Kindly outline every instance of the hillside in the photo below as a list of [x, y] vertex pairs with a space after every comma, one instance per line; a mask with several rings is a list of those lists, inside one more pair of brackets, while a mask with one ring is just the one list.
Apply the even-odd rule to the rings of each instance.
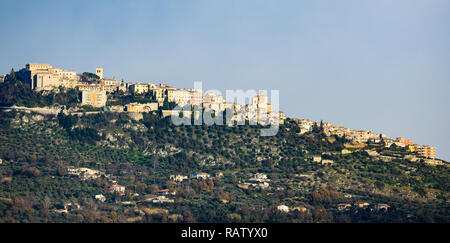
[[[413, 161], [407, 159], [412, 153], [394, 145], [388, 148], [378, 144], [366, 144], [364, 149], [352, 149], [347, 155], [341, 152], [350, 141], [337, 136], [328, 137], [319, 129], [301, 134], [297, 121], [288, 119], [275, 137], [260, 137], [258, 126], [174, 126], [169, 119], [163, 119], [156, 113], [143, 113], [143, 120], [136, 121], [125, 113], [107, 112], [73, 115], [68, 114], [50, 115], [14, 110], [2, 110], [0, 114], [0, 181], [0, 221], [7, 222], [450, 222], [449, 206], [450, 186], [448, 165], [429, 165], [423, 157]], [[210, 177], [206, 179], [189, 178], [179, 182], [170, 181], [170, 175], [190, 176], [196, 172], [208, 173]], [[85, 174], [73, 175], [72, 171], [78, 168], [87, 168], [98, 171], [102, 176], [87, 178]], [[115, 182], [126, 187], [124, 193], [109, 193], [108, 188]], [[255, 173], [266, 174], [268, 179], [251, 178]], [[94, 198], [99, 194], [105, 195], [105, 202]], [[370, 155], [366, 150], [376, 151], [379, 156]], [[313, 161], [314, 156], [320, 156], [320, 162]], [[279, 205], [286, 205], [290, 210], [285, 210]]]

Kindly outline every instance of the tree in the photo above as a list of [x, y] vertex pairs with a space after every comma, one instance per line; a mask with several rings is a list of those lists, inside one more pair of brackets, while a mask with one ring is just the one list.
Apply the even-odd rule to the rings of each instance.
[[169, 108], [169, 106], [168, 97], [166, 96], [163, 102], [163, 110], [168, 110]]
[[65, 176], [63, 175], [67, 174], [67, 168], [63, 166], [58, 166], [57, 171], [57, 175], [60, 176]]
[[319, 126], [318, 128], [317, 122], [314, 122], [312, 129], [313, 134], [314, 133], [317, 133], [319, 130]]
[[382, 182], [378, 181], [377, 180], [374, 184], [377, 189], [379, 190], [383, 190], [385, 186], [386, 185]]
[[31, 177], [36, 177], [40, 175], [40, 170], [35, 167], [23, 167], [21, 170], [21, 174]]
[[175, 187], [175, 182], [174, 182], [170, 180], [166, 181], [166, 188], [170, 190], [171, 191], [173, 191]]
[[14, 69], [12, 68], [10, 73], [8, 77], [8, 80], [11, 81], [15, 81], [17, 79], [15, 73]]
[[94, 80], [99, 80], [100, 78], [99, 76], [93, 73], [87, 72], [83, 72], [81, 78], [83, 81]]
[[47, 196], [45, 196], [42, 202], [42, 204], [43, 208], [48, 209], [50, 208], [51, 204], [52, 201], [50, 200], [52, 199]]

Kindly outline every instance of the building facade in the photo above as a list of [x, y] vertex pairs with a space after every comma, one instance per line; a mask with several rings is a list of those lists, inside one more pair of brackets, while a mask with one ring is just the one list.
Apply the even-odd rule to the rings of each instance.
[[149, 88], [148, 84], [144, 83], [135, 83], [130, 86], [130, 91], [137, 94], [143, 94], [149, 92]]
[[106, 91], [93, 91], [89, 90], [91, 91], [82, 91], [82, 105], [89, 105], [95, 107], [102, 107], [106, 105], [107, 98]]
[[114, 93], [112, 92], [118, 91], [119, 85], [120, 85], [118, 80], [114, 79], [102, 79], [101, 78], [100, 83], [103, 87], [104, 90], [109, 93]]
[[158, 103], [156, 102], [152, 103], [141, 104], [135, 103], [130, 103], [125, 106], [125, 110], [128, 112], [148, 112], [158, 110]]
[[97, 68], [96, 69], [96, 75], [100, 78], [98, 79], [103, 79], [103, 68], [99, 67]]
[[427, 145], [423, 146], [418, 145], [416, 148], [417, 153], [424, 157], [429, 158], [435, 158], [435, 154], [436, 150], [434, 147], [431, 147]]
[[31, 84], [31, 88], [37, 90], [53, 90], [59, 87], [70, 88], [75, 88], [79, 79], [79, 77], [75, 71], [64, 70], [59, 68], [53, 68], [50, 64], [46, 64], [28, 63], [25, 68], [21, 70], [19, 74], [24, 81], [28, 80]]

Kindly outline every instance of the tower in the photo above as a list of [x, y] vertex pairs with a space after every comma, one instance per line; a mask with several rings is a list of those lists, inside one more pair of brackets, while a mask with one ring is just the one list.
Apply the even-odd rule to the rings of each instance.
[[97, 68], [96, 69], [96, 75], [101, 79], [103, 79], [103, 68], [99, 67]]

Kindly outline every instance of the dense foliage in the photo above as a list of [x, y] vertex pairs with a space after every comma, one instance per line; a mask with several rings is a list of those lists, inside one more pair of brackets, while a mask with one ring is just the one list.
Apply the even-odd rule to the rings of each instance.
[[47, 93], [44, 91], [37, 92], [31, 89], [29, 83], [18, 80], [8, 80], [0, 84], [0, 106], [13, 106], [11, 105], [30, 107], [39, 107], [57, 105], [61, 105], [69, 107], [72, 107], [76, 105], [80, 102], [80, 96], [79, 92], [74, 89], [64, 90], [66, 89], [61, 88], [61, 92], [56, 93], [52, 92]]
[[[163, 119], [156, 113], [145, 113], [141, 121], [132, 120], [126, 113], [103, 112], [87, 115], [73, 115], [61, 113], [57, 116], [22, 113], [11, 111], [0, 113], [0, 158], [4, 160], [0, 167], [0, 221], [9, 222], [448, 222], [450, 218], [448, 201], [450, 185], [448, 178], [449, 166], [429, 166], [422, 161], [412, 162], [401, 157], [388, 162], [373, 158], [363, 150], [344, 155], [339, 152], [347, 141], [343, 138], [336, 137], [331, 141], [320, 131], [320, 124], [311, 132], [300, 135], [297, 123], [288, 120], [275, 137], [260, 137], [260, 126], [174, 126], [169, 119]], [[127, 188], [125, 195], [108, 194], [105, 190], [111, 183], [105, 178], [83, 180], [67, 174], [67, 166], [85, 167], [102, 171], [114, 177], [117, 182]], [[164, 188], [177, 191], [174, 203], [158, 204], [145, 202], [144, 197]], [[252, 187], [244, 188], [238, 186], [249, 179], [250, 174], [258, 172], [267, 174], [270, 179], [270, 189], [261, 189]], [[213, 176], [220, 171], [224, 176], [204, 180], [190, 179], [181, 183], [170, 181], [168, 175], [175, 174], [189, 175], [195, 172], [206, 172]], [[381, 154], [395, 156], [408, 152], [402, 148], [385, 148], [376, 144], [367, 145]], [[336, 205], [340, 203], [354, 203], [358, 201], [368, 202], [371, 206], [362, 208], [354, 207], [339, 211]], [[333, 159], [334, 165], [324, 165], [310, 161], [313, 154], [320, 154], [325, 159]], [[66, 213], [55, 212], [68, 202], [80, 204], [80, 208]], [[304, 207], [305, 211], [280, 212], [275, 208], [283, 203], [291, 208]], [[102, 193], [108, 198], [105, 202], [96, 201], [93, 196]], [[377, 210], [374, 206], [381, 203], [389, 204], [389, 210]]]

